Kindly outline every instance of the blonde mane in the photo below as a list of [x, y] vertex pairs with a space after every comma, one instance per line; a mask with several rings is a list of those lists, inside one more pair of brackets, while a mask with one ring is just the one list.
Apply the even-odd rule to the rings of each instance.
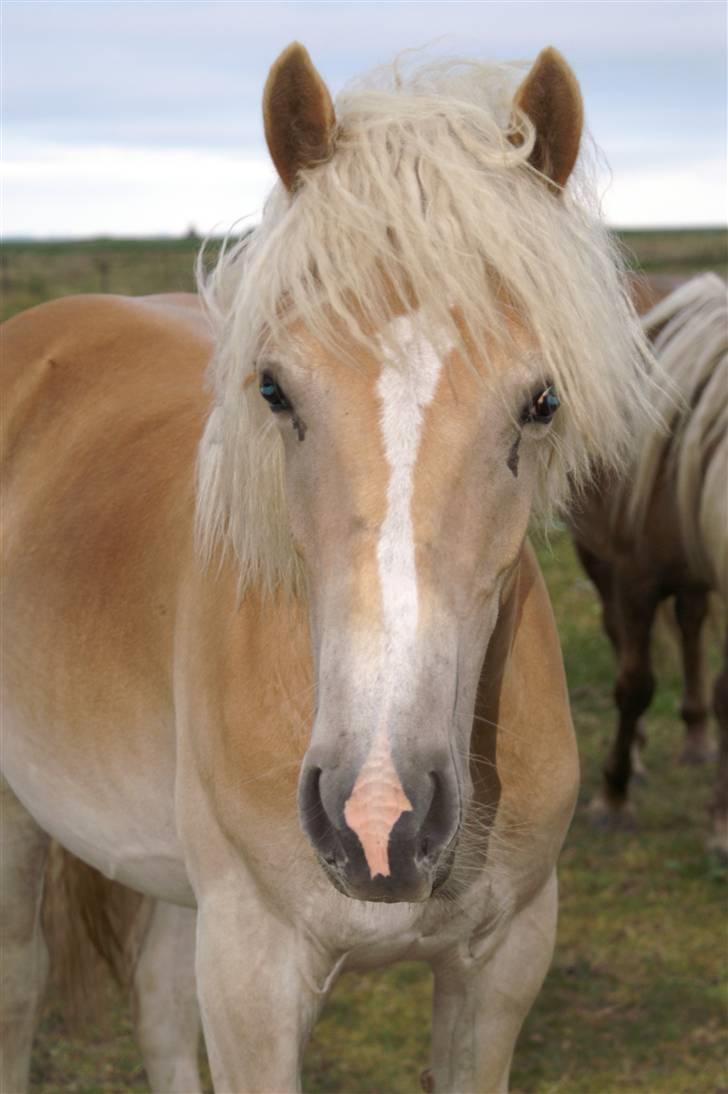
[[629, 455], [631, 441], [652, 414], [647, 345], [628, 298], [620, 255], [594, 211], [595, 197], [584, 176], [557, 197], [527, 163], [536, 135], [526, 115], [512, 116], [513, 94], [528, 67], [455, 61], [403, 71], [395, 64], [342, 92], [336, 103], [338, 128], [333, 158], [306, 171], [292, 196], [278, 183], [267, 202], [261, 224], [244, 240], [224, 250], [213, 272], [200, 276], [200, 289], [216, 328], [217, 346], [210, 371], [215, 401], [199, 452], [198, 527], [203, 552], [209, 556], [218, 541], [232, 545], [240, 563], [242, 584], [294, 585], [298, 568], [286, 517], [280, 437], [250, 379], [271, 344], [280, 354], [292, 319], [302, 320], [315, 337], [339, 350], [342, 329], [359, 344], [381, 355], [377, 332], [395, 294], [402, 301], [415, 300], [428, 325], [462, 347], [464, 334], [452, 315], [455, 304], [469, 331], [485, 331], [501, 347], [509, 345], [508, 309], [514, 309], [538, 340], [544, 380], [556, 384], [563, 405], [543, 457], [542, 480], [536, 495], [544, 512], [563, 503], [570, 488], [584, 481], [594, 460], [621, 468]]
[[670, 400], [666, 390], [658, 394], [657, 410], [670, 422], [669, 432], [648, 429], [635, 459], [635, 471], [623, 488], [629, 492], [620, 504], [639, 532], [647, 519], [650, 501], [661, 478], [673, 485], [683, 544], [697, 574], [706, 577], [728, 598], [728, 291], [724, 282], [714, 274], [704, 274], [689, 281], [654, 307], [643, 319], [644, 330], [652, 337], [655, 352], [680, 401]]

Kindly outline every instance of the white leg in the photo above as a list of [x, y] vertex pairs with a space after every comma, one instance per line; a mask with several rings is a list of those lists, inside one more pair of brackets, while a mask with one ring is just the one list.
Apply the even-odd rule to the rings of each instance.
[[3, 1094], [20, 1094], [27, 1089], [31, 1050], [39, 1003], [44, 989], [48, 970], [48, 956], [40, 922], [43, 883], [49, 840], [17, 799], [4, 780], [0, 777], [0, 1089]]
[[196, 910], [157, 901], [152, 912], [135, 970], [133, 989], [136, 1031], [151, 1088], [157, 1094], [197, 1094], [202, 1090], [198, 1067], [200, 1021], [194, 969], [195, 955]]
[[301, 1089], [300, 1072], [303, 1054], [312, 1027], [325, 998], [324, 982], [333, 962], [326, 968], [319, 968], [310, 947], [300, 942], [293, 928], [235, 884], [222, 886], [199, 903], [197, 942], [197, 979], [204, 1031], [216, 1094], [290, 1094]]
[[445, 954], [434, 967], [435, 977], [432, 1078], [436, 1094], [494, 1094], [507, 1090], [513, 1050], [522, 1024], [542, 984], [551, 961], [556, 931], [557, 888], [555, 874], [534, 900], [513, 919], [498, 946], [481, 961], [457, 949]]

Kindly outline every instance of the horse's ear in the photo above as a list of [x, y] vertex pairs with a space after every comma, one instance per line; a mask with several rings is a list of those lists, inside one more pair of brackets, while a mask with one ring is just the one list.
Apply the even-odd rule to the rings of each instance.
[[559, 52], [551, 47], [541, 51], [529, 73], [516, 92], [514, 106], [527, 115], [535, 127], [536, 139], [528, 163], [554, 184], [551, 189], [558, 192], [564, 187], [572, 171], [578, 155], [583, 123], [583, 106], [579, 86], [573, 71]]
[[293, 190], [299, 170], [330, 159], [333, 149], [333, 135], [335, 124], [334, 108], [329, 91], [313, 65], [306, 49], [295, 41], [285, 49], [272, 66], [264, 89], [263, 108], [265, 135], [272, 160], [284, 185], [289, 191]]

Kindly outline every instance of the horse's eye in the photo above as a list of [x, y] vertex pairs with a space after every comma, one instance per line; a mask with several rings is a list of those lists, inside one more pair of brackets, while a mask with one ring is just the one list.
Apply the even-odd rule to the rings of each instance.
[[533, 398], [524, 409], [521, 420], [525, 423], [531, 422], [543, 425], [549, 424], [560, 405], [560, 400], [553, 385], [549, 385]]
[[269, 405], [272, 411], [277, 413], [291, 409], [291, 405], [282, 389], [275, 379], [267, 372], [263, 372], [260, 378], [260, 382], [259, 389], [262, 396]]

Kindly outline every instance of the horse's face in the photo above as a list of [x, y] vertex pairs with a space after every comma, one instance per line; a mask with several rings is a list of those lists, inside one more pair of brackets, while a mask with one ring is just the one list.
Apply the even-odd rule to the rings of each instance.
[[469, 794], [468, 756], [476, 690], [486, 648], [521, 550], [533, 498], [538, 447], [546, 438], [554, 405], [527, 340], [514, 332], [511, 357], [490, 353], [488, 368], [500, 371], [497, 384], [489, 384], [456, 348], [431, 344], [413, 312], [392, 318], [383, 338], [381, 358], [359, 355], [358, 367], [340, 361], [301, 329], [293, 346], [260, 366], [261, 397], [269, 402], [284, 444], [286, 489], [292, 533], [307, 570], [318, 698], [316, 717], [299, 787], [302, 824], [336, 885], [360, 899], [422, 900], [446, 877]]
[[[518, 563], [536, 485], [537, 449], [545, 440], [557, 402], [532, 344], [511, 316], [510, 337], [490, 346], [487, 331], [467, 332], [468, 316], [451, 315], [463, 332], [462, 345], [481, 347], [467, 353], [434, 332], [414, 305], [404, 311], [401, 291], [374, 339], [368, 331], [366, 351], [347, 344], [335, 355], [302, 324], [258, 365], [261, 397], [268, 401], [283, 438], [288, 509], [292, 534], [307, 571], [318, 707], [300, 779], [299, 802], [302, 824], [334, 884], [348, 895], [366, 900], [423, 901], [446, 879], [471, 791], [468, 760], [476, 691], [485, 653]], [[264, 99], [266, 137], [276, 169], [294, 204], [302, 170], [336, 157], [337, 130], [330, 96], [302, 47], [293, 45], [272, 68]], [[577, 158], [582, 106], [574, 76], [556, 52], [546, 49], [517, 93], [514, 106], [531, 118], [537, 131], [530, 162], [558, 192]]]

